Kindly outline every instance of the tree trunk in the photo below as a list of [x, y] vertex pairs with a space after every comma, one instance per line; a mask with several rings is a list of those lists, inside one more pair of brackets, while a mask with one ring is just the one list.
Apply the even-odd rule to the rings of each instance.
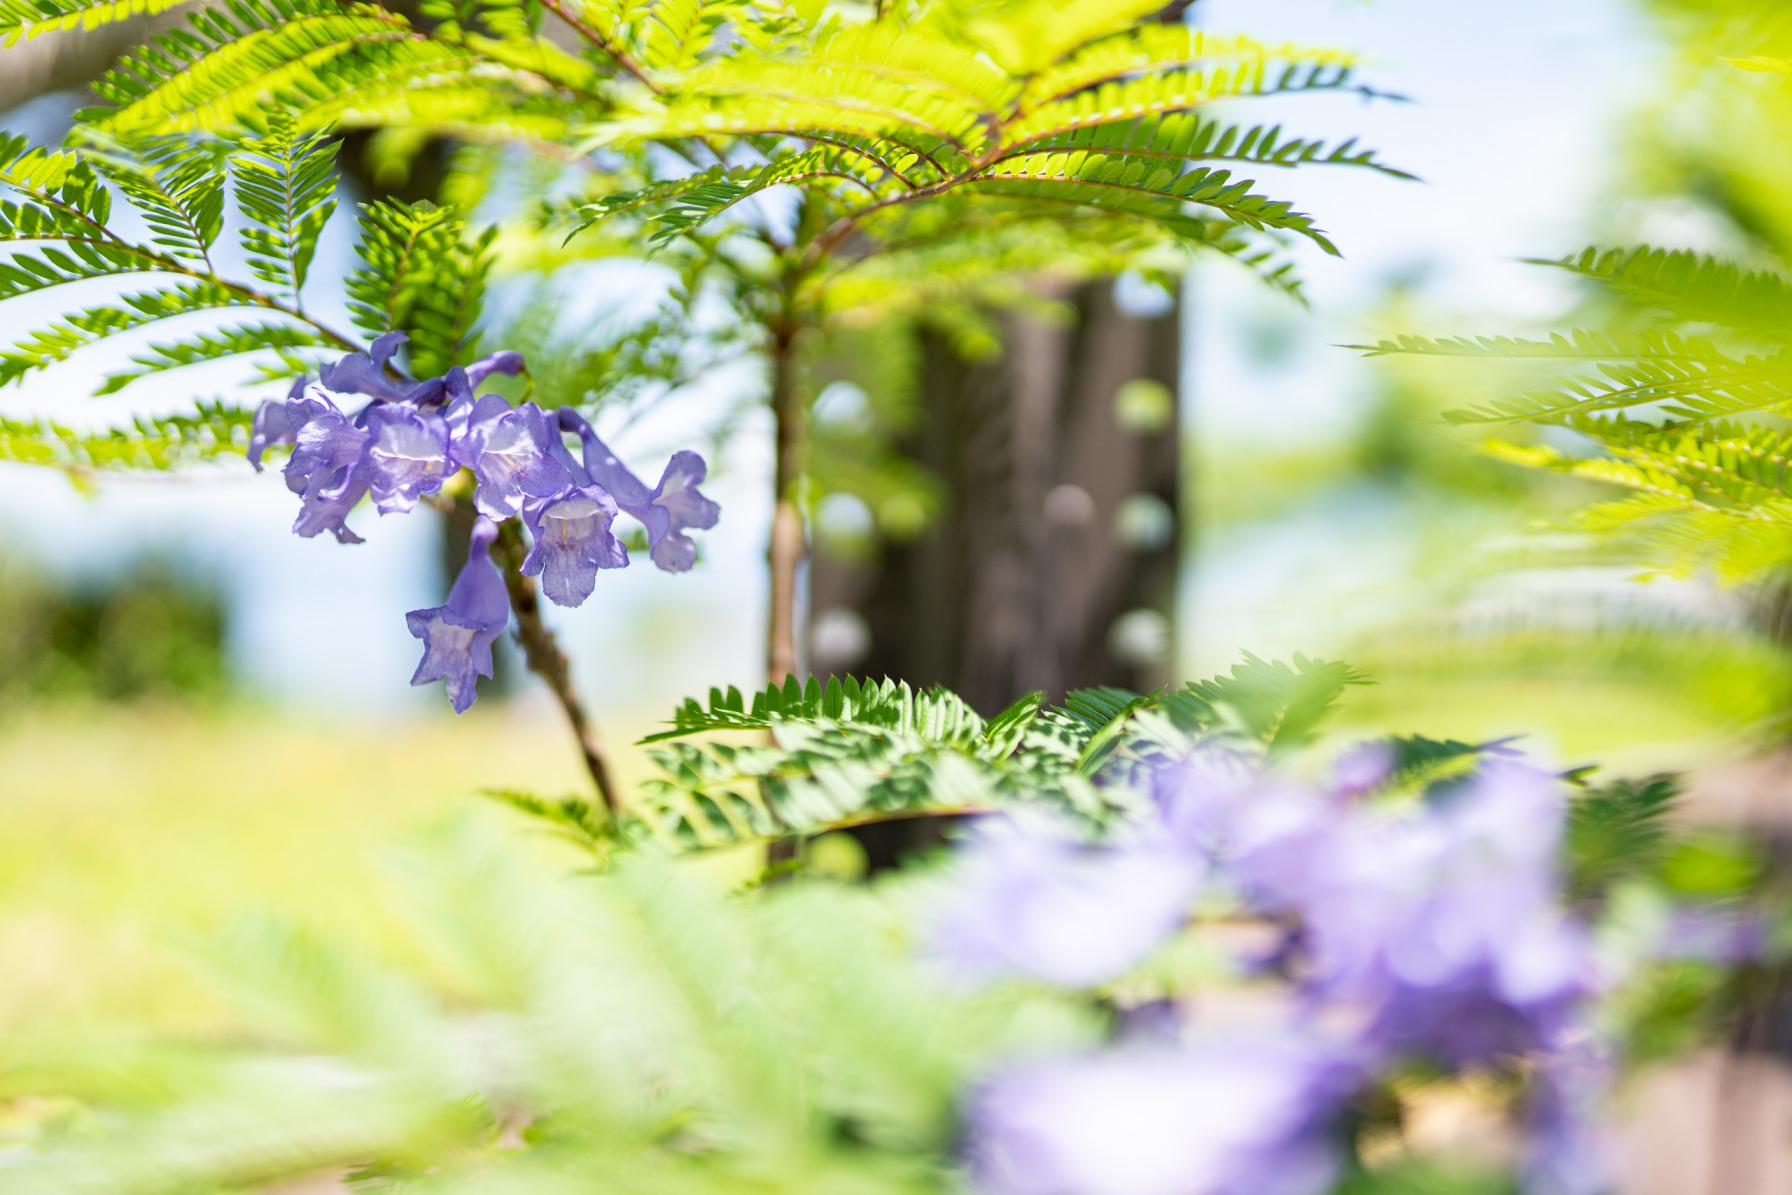
[[945, 491], [941, 516], [924, 536], [908, 543], [882, 541], [859, 563], [832, 557], [818, 543], [812, 579], [813, 628], [857, 616], [866, 632], [852, 657], [840, 649], [855, 636], [811, 635], [811, 658], [817, 675], [845, 672], [950, 686], [986, 714], [1035, 689], [1056, 697], [1073, 688], [1106, 683], [1145, 690], [1167, 681], [1180, 523], [1178, 427], [1174, 399], [1181, 361], [1177, 311], [1142, 319], [1119, 310], [1111, 284], [1084, 285], [1067, 297], [1076, 318], [1061, 328], [1015, 317], [1007, 322], [1004, 353], [996, 360], [968, 364], [931, 336], [923, 347], [921, 430], [901, 449], [935, 474]]

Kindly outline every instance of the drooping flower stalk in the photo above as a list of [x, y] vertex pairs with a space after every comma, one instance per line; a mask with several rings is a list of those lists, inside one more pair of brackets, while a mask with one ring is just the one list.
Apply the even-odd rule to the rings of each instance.
[[524, 572], [519, 557], [522, 551], [521, 537], [513, 524], [507, 524], [498, 540], [497, 550], [505, 560], [504, 576], [510, 608], [516, 617], [517, 635], [527, 666], [544, 682], [560, 706], [580, 750], [581, 757], [600, 799], [613, 817], [619, 812], [621, 804], [602, 739], [572, 682], [568, 657], [543, 619], [535, 579]]

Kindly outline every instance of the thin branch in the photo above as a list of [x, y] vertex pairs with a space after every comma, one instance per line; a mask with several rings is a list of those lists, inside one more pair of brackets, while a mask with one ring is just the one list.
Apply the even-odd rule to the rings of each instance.
[[613, 820], [620, 814], [620, 802], [600, 737], [572, 683], [568, 659], [542, 618], [538, 588], [534, 578], [521, 574], [521, 566], [527, 553], [514, 519], [502, 525], [495, 546], [517, 626], [516, 637], [523, 650], [528, 667], [544, 681], [560, 705], [577, 742], [594, 787]]
[[799, 656], [797, 642], [798, 575], [807, 548], [799, 497], [803, 468], [806, 414], [798, 388], [797, 333], [793, 324], [773, 328], [770, 348], [771, 404], [775, 424], [774, 515], [768, 554], [771, 589], [767, 636], [767, 676], [769, 683], [780, 683], [796, 672]]
[[288, 315], [309, 325], [339, 347], [351, 351], [363, 349], [363, 345], [309, 316], [303, 312], [251, 287], [224, 279], [215, 274], [196, 270], [174, 258], [126, 241], [105, 225], [76, 206], [33, 187], [9, 181], [6, 185], [42, 204], [63, 212], [95, 231], [97, 239], [67, 236], [52, 238], [56, 242], [89, 244], [120, 250], [161, 270], [212, 283], [258, 306]]
[[569, 10], [558, 0], [543, 0], [544, 7], [551, 11], [583, 38], [590, 42], [636, 80], [653, 92], [659, 93], [663, 90], [649, 75], [643, 66], [625, 50], [603, 34], [583, 21]]
[[843, 215], [809, 245], [802, 264], [802, 272], [806, 272], [845, 242], [865, 218], [881, 210], [938, 196], [972, 179], [976, 170], [982, 169], [981, 163], [976, 163], [972, 170], [920, 189], [893, 195]]

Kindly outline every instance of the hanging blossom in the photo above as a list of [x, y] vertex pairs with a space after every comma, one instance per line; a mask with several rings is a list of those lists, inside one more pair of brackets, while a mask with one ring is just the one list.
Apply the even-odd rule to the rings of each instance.
[[931, 940], [932, 952], [960, 976], [1031, 979], [1074, 989], [1104, 984], [1125, 974], [1181, 930], [1197, 904], [1227, 900], [1284, 932], [1270, 959], [1249, 960], [1254, 971], [1274, 970], [1292, 985], [1285, 1038], [1220, 1046], [1130, 1039], [1094, 1053], [1018, 1065], [996, 1073], [973, 1093], [966, 1107], [968, 1159], [977, 1188], [988, 1195], [1113, 1191], [1118, 1195], [1315, 1195], [1329, 1188], [1343, 1159], [1341, 1136], [1331, 1131], [1377, 1074], [1408, 1062], [1459, 1069], [1534, 1063], [1523, 1184], [1532, 1195], [1601, 1195], [1610, 1176], [1596, 1117], [1607, 1079], [1592, 1015], [1601, 984], [1590, 932], [1567, 908], [1561, 855], [1567, 805], [1559, 781], [1534, 767], [1496, 758], [1454, 787], [1415, 803], [1370, 800], [1391, 764], [1365, 753], [1343, 759], [1330, 786], [1300, 786], [1217, 751], [1160, 772], [1155, 785], [1156, 815], [1117, 845], [1086, 847], [1053, 829], [1024, 824], [982, 830], [960, 855]]
[[462, 471], [471, 472], [478, 515], [467, 562], [443, 606], [408, 613], [407, 626], [426, 648], [412, 684], [444, 682], [454, 709], [461, 713], [476, 700], [476, 678], [492, 676], [491, 646], [509, 623], [508, 590], [489, 552], [502, 522], [519, 517], [531, 542], [520, 572], [540, 579], [542, 592], [559, 606], [579, 607], [594, 591], [599, 570], [627, 567], [630, 554], [611, 526], [622, 512], [644, 527], [652, 561], [665, 572], [691, 569], [698, 549], [689, 533], [714, 527], [721, 509], [698, 490], [708, 471], [702, 456], [685, 450], [674, 454], [655, 486], [648, 487], [570, 407], [552, 411], [477, 391], [492, 374], [519, 375], [525, 364], [519, 353], [500, 352], [426, 381], [402, 379], [393, 362], [406, 334], [392, 331], [376, 339], [367, 352], [350, 354], [295, 382], [285, 398], [262, 403], [254, 418], [247, 457], [259, 472], [266, 452], [277, 443], [292, 446], [283, 477], [301, 505], [292, 530], [307, 539], [328, 531], [342, 544], [363, 542], [345, 520], [366, 499], [380, 514], [407, 513]]

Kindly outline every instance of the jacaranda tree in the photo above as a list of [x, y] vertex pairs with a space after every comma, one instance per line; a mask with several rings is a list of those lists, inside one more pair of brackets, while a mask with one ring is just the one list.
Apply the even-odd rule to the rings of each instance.
[[[1024, 299], [1028, 275], [1099, 276], [1131, 268], [1176, 269], [1189, 250], [1209, 249], [1241, 260], [1284, 289], [1297, 289], [1282, 233], [1336, 251], [1312, 219], [1239, 173], [1320, 164], [1396, 172], [1350, 142], [1332, 145], [1207, 114], [1213, 104], [1274, 94], [1366, 91], [1347, 53], [1261, 43], [1148, 20], [1162, 5], [945, 2], [889, 5], [737, 3], [425, 5], [415, 20], [376, 5], [254, 3], [198, 11], [189, 26], [133, 52], [95, 88], [106, 105], [85, 113], [64, 152], [10, 147], [21, 204], [10, 238], [58, 243], [15, 263], [9, 295], [70, 280], [148, 270], [187, 280], [64, 317], [24, 338], [11, 359], [14, 375], [50, 365], [85, 343], [198, 308], [257, 307], [256, 321], [169, 342], [129, 375], [245, 353], [269, 379], [308, 375], [328, 352], [358, 351], [386, 330], [407, 332], [417, 378], [472, 364], [488, 234], [471, 231], [483, 216], [529, 221], [539, 248], [519, 254], [532, 265], [578, 253], [651, 255], [678, 274], [671, 316], [646, 338], [691, 339], [699, 297], [721, 300], [737, 317], [725, 339], [764, 358], [776, 438], [767, 673], [779, 681], [796, 668], [798, 571], [804, 551], [804, 355], [832, 336], [908, 311], [951, 322]], [[448, 192], [476, 208], [372, 203], [349, 295], [362, 337], [319, 326], [298, 300], [330, 202], [328, 130], [375, 128], [388, 155], [435, 140], [462, 146]], [[225, 161], [234, 165], [255, 286], [218, 278], [206, 253], [222, 226]], [[163, 457], [205, 451], [248, 417], [220, 406], [149, 430]], [[141, 6], [11, 6], [0, 35], [15, 38], [127, 16]], [[128, 458], [51, 427], [9, 427], [12, 455], [85, 464]], [[110, 228], [106, 173], [152, 224], [150, 244], [128, 251]], [[690, 361], [676, 350], [605, 355], [607, 391], [640, 379], [614, 376], [617, 360], [682, 376]], [[545, 397], [589, 414], [603, 397], [579, 392]], [[502, 196], [513, 176], [530, 180], [529, 194]]]

